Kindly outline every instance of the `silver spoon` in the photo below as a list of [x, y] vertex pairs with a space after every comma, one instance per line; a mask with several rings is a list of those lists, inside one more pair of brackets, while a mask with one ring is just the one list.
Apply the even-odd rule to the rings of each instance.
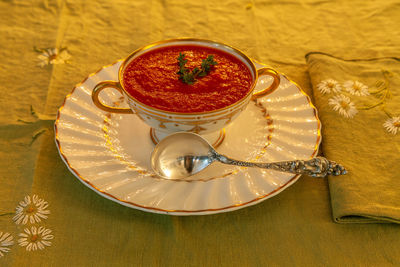
[[344, 167], [323, 157], [316, 157], [309, 160], [298, 160], [268, 163], [260, 163], [240, 161], [232, 159], [220, 154], [204, 139], [199, 135], [193, 133], [183, 132], [177, 132], [166, 137], [157, 144], [151, 155], [151, 165], [156, 174], [167, 179], [182, 179], [193, 175], [203, 170], [215, 161], [227, 164], [248, 167], [256, 167], [298, 174], [306, 174], [315, 177], [324, 177], [327, 175], [332, 175], [334, 176], [346, 174], [347, 172]]

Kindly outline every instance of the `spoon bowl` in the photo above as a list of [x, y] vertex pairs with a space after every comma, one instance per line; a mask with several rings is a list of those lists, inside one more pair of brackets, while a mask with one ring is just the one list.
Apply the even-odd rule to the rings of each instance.
[[180, 179], [188, 177], [201, 171], [210, 165], [214, 160], [209, 155], [210, 151], [214, 151], [211, 145], [204, 139], [200, 136], [196, 134], [184, 132], [178, 132], [168, 136], [158, 143], [152, 153], [151, 158], [151, 165], [154, 171], [161, 177], [169, 179]]

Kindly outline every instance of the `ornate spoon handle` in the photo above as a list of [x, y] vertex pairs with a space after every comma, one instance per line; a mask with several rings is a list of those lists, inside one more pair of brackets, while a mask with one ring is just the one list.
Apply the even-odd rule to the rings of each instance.
[[256, 167], [275, 170], [283, 172], [287, 172], [297, 174], [305, 174], [314, 177], [324, 177], [327, 175], [331, 175], [335, 176], [342, 175], [347, 173], [346, 169], [341, 165], [327, 159], [323, 157], [316, 157], [309, 160], [298, 160], [278, 162], [266, 163], [260, 163], [240, 161], [232, 159], [217, 153], [212, 155], [213, 159], [225, 164], [235, 165], [239, 166], [250, 167]]

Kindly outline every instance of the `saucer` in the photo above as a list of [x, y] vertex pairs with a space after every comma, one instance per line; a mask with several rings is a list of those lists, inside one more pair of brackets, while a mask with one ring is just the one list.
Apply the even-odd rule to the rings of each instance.
[[[170, 180], [157, 177], [150, 168], [150, 156], [154, 146], [150, 133], [150, 127], [134, 115], [113, 114], [101, 111], [92, 103], [91, 92], [98, 82], [106, 80], [117, 80], [118, 72], [121, 60], [101, 69], [76, 86], [66, 98], [59, 110], [55, 124], [56, 144], [62, 159], [73, 174], [84, 184], [102, 196], [125, 206], [149, 212], [176, 215], [201, 215], [232, 211], [259, 203], [277, 194], [295, 182], [301, 176], [270, 170], [232, 166], [215, 163], [202, 172], [183, 180]], [[248, 106], [237, 119], [225, 128], [225, 138], [216, 150], [221, 153], [239, 160], [265, 162], [312, 158], [316, 155], [321, 141], [321, 126], [316, 109], [300, 87], [281, 73], [280, 86], [272, 93], [251, 101]], [[110, 105], [125, 106], [122, 96], [116, 91], [111, 89], [102, 91], [101, 98]], [[261, 80], [256, 87], [261, 87], [267, 81]], [[255, 63], [258, 69], [263, 64]]]

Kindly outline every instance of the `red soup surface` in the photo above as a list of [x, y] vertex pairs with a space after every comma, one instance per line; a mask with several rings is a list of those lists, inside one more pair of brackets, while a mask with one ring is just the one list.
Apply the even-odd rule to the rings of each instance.
[[[152, 107], [166, 111], [188, 113], [210, 111], [226, 107], [240, 100], [249, 92], [252, 82], [252, 76], [249, 69], [244, 63], [234, 56], [223, 51], [207, 47], [194, 45], [174, 45], [155, 49], [145, 53], [132, 60], [125, 69], [123, 75], [123, 82], [125, 90], [138, 101]], [[196, 67], [200, 67], [203, 59], [206, 59], [209, 55], [213, 55], [217, 65], [212, 66], [211, 71], [204, 77], [197, 78], [194, 84], [189, 85], [181, 81], [177, 73], [179, 70], [178, 59], [179, 53], [183, 53], [188, 61], [185, 66], [190, 70]]]

